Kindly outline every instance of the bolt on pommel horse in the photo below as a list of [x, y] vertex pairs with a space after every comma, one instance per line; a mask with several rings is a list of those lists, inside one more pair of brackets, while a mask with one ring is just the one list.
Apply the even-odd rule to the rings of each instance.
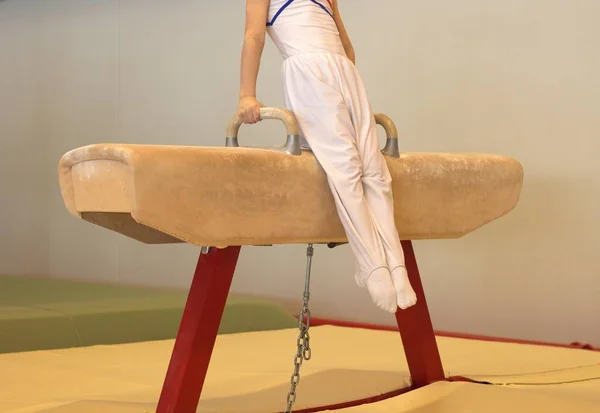
[[[313, 154], [300, 146], [298, 126], [292, 112], [276, 108], [261, 108], [261, 118], [281, 120], [287, 131], [285, 146], [272, 148], [240, 147], [238, 143], [239, 122], [234, 116], [227, 128], [225, 147], [111, 144], [96, 144], [78, 148], [64, 154], [59, 163], [60, 188], [66, 208], [76, 217], [147, 244], [188, 243], [199, 247], [200, 254], [158, 404], [156, 413], [189, 413], [196, 412], [241, 247], [286, 244], [307, 244], [307, 277], [303, 311], [299, 315], [300, 336], [295, 371], [288, 400], [288, 412], [295, 396], [295, 384], [299, 380], [298, 369], [308, 350], [308, 322], [303, 322], [307, 312], [308, 284], [313, 243], [334, 247], [347, 242], [325, 175]], [[408, 273], [419, 302], [409, 309], [397, 311], [396, 318], [410, 372], [413, 389], [446, 379], [440, 358], [412, 244], [413, 240], [458, 238], [510, 212], [518, 204], [523, 180], [523, 168], [519, 162], [506, 156], [485, 154], [429, 153], [399, 153], [397, 128], [388, 116], [376, 113], [376, 121], [386, 131], [386, 143], [383, 152], [392, 176], [396, 223], [403, 243]]]

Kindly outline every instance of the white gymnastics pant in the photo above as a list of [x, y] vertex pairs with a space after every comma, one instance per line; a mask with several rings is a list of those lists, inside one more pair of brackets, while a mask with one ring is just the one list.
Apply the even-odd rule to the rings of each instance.
[[404, 256], [394, 220], [394, 211], [391, 184], [391, 177], [379, 145], [375, 119], [362, 81], [354, 65], [345, 56], [329, 53], [305, 53], [292, 56], [285, 60], [282, 67], [286, 105], [296, 116], [304, 142], [308, 144], [326, 173], [339, 215], [358, 265], [357, 284], [363, 286], [371, 273], [378, 268], [387, 267], [390, 271], [404, 264]]

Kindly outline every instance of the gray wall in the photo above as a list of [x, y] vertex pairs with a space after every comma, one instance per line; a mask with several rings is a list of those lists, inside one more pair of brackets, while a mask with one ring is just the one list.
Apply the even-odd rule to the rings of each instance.
[[[496, 152], [516, 157], [525, 165], [526, 177], [521, 204], [512, 214], [460, 240], [417, 242], [416, 248], [434, 322], [437, 329], [563, 342], [577, 340], [600, 343], [598, 324], [600, 285], [600, 211], [600, 177], [595, 166], [600, 146], [600, 28], [597, 24], [600, 3], [595, 0], [457, 0], [453, 1], [343, 0], [341, 7], [357, 52], [357, 63], [369, 90], [374, 108], [391, 116], [400, 129], [403, 151]], [[63, 153], [75, 147], [98, 142], [211, 145], [223, 145], [225, 124], [235, 109], [244, 13], [244, 1], [70, 0], [9, 0], [0, 2], [0, 147], [2, 152], [0, 273], [44, 275], [185, 288], [189, 284], [198, 251], [188, 246], [145, 246], [72, 218], [63, 207], [57, 181], [57, 162]], [[365, 291], [354, 286], [352, 258], [347, 247], [331, 251], [320, 247], [316, 250], [312, 300], [315, 314], [325, 317], [390, 324], [393, 318], [374, 309]], [[303, 247], [245, 248], [233, 290], [300, 303], [304, 269]], [[267, 105], [282, 106], [279, 73], [280, 58], [269, 43], [263, 61], [259, 86], [260, 97]], [[242, 130], [242, 143], [273, 144], [285, 138], [281, 125], [265, 122]]]

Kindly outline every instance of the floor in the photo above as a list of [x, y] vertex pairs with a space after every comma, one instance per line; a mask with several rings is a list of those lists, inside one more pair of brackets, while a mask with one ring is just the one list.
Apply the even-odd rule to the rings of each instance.
[[[0, 275], [0, 353], [66, 348], [104, 344], [115, 344], [172, 339], [176, 336], [187, 297], [188, 291], [59, 279], [53, 278]], [[252, 297], [231, 294], [228, 299], [219, 330], [220, 334], [254, 331], [261, 331], [294, 327], [298, 324], [294, 316], [272, 302]]]
[[[490, 384], [455, 382], [438, 383], [375, 403], [339, 410], [351, 412], [426, 413], [563, 412], [568, 409], [580, 413], [600, 413], [600, 352], [576, 349], [438, 337], [440, 352], [448, 376], [460, 376]], [[7, 413], [154, 413], [173, 344], [173, 339], [128, 344], [104, 345], [66, 349], [0, 354], [0, 412]], [[411, 385], [399, 335], [395, 332], [319, 325], [311, 329], [312, 359], [302, 366], [295, 411], [371, 398], [386, 394], [396, 394]], [[283, 410], [288, 389], [297, 335], [297, 329], [277, 330], [219, 335], [198, 412], [272, 413]]]

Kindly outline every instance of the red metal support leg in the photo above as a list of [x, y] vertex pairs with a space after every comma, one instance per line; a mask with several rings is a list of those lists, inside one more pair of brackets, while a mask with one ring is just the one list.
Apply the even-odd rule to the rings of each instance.
[[418, 388], [436, 381], [446, 380], [441, 361], [433, 327], [426, 301], [413, 246], [411, 241], [402, 241], [405, 257], [406, 267], [411, 284], [417, 295], [417, 304], [405, 310], [397, 309], [396, 318], [398, 327], [402, 340], [414, 388]]
[[192, 413], [196, 412], [224, 309], [241, 247], [229, 247], [225, 249], [212, 248], [208, 254], [200, 254], [172, 354], [156, 413]]

